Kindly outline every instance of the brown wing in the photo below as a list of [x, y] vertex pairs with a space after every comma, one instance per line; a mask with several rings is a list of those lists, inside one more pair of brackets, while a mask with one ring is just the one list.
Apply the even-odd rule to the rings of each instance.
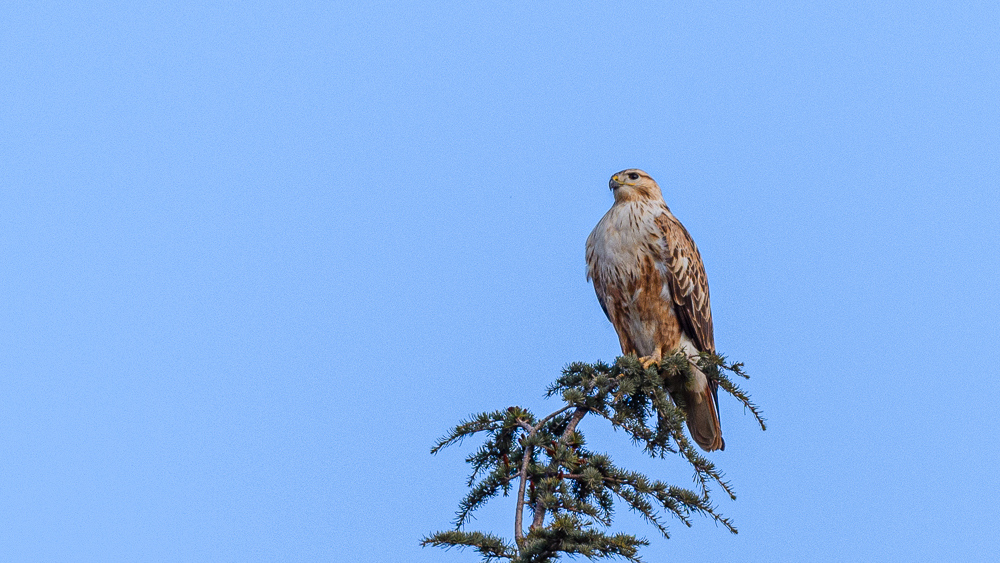
[[700, 351], [715, 352], [713, 327], [707, 278], [700, 254], [691, 236], [680, 222], [668, 212], [656, 218], [666, 243], [666, 253], [664, 257], [667, 267], [666, 276], [675, 310], [682, 329]]

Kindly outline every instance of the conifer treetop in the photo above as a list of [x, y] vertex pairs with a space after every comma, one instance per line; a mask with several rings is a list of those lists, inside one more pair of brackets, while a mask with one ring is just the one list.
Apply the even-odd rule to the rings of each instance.
[[[473, 548], [485, 562], [542, 563], [555, 561], [561, 554], [582, 555], [592, 559], [615, 557], [640, 563], [638, 550], [649, 541], [629, 534], [609, 532], [616, 502], [623, 503], [639, 514], [665, 538], [670, 538], [665, 518], [673, 517], [690, 527], [694, 515], [706, 516], [736, 534], [734, 523], [717, 512], [709, 497], [714, 486], [735, 500], [735, 493], [716, 466], [695, 449], [684, 431], [684, 412], [670, 398], [693, 376], [689, 357], [679, 352], [664, 358], [660, 365], [644, 369], [635, 356], [621, 356], [611, 366], [602, 362], [570, 364], [547, 390], [547, 397], [560, 396], [565, 405], [540, 419], [519, 406], [475, 415], [452, 429], [430, 450], [433, 454], [476, 434], [485, 433], [485, 442], [465, 460], [472, 466], [467, 495], [461, 500], [452, 529], [424, 537], [422, 546]], [[615, 465], [608, 455], [590, 451], [577, 425], [590, 413], [628, 434], [649, 456], [662, 458], [676, 453], [693, 468], [696, 490], [674, 486]], [[516, 488], [513, 542], [489, 533], [463, 531], [475, 511], [497, 495], [508, 496]], [[699, 368], [750, 411], [763, 430], [767, 427], [756, 404], [725, 374], [748, 378], [739, 363], [728, 364], [723, 356], [702, 353], [698, 359]]]

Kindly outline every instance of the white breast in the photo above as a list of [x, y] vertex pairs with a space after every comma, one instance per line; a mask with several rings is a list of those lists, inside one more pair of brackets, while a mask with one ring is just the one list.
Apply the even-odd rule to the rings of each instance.
[[[604, 280], [635, 280], [639, 275], [639, 269], [642, 255], [664, 256], [666, 251], [662, 247], [665, 243], [655, 219], [662, 214], [670, 212], [664, 204], [646, 200], [614, 204], [596, 226], [587, 240], [587, 251], [588, 279], [597, 278]], [[658, 268], [666, 267], [657, 261]]]
[[[587, 241], [588, 279], [594, 279], [599, 297], [611, 316], [615, 310], [626, 311], [624, 316], [612, 321], [619, 332], [624, 331], [642, 356], [651, 355], [659, 348], [656, 337], [659, 320], [649, 312], [650, 300], [641, 299], [641, 291], [654, 289], [637, 282], [642, 275], [643, 264], [650, 258], [659, 271], [662, 282], [655, 290], [661, 303], [667, 303], [667, 311], [672, 311], [667, 265], [662, 258], [669, 255], [665, 247], [667, 242], [655, 218], [670, 213], [665, 204], [646, 201], [615, 204], [596, 226]], [[619, 303], [613, 301], [619, 297], [625, 301]]]

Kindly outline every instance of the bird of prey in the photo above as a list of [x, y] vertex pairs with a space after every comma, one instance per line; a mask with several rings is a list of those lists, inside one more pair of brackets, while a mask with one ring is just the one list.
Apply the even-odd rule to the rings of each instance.
[[[592, 281], [602, 308], [617, 332], [623, 354], [636, 354], [645, 368], [656, 364], [675, 350], [683, 350], [692, 360], [700, 352], [715, 353], [715, 348], [707, 278], [699, 252], [690, 235], [665, 204], [659, 186], [646, 172], [635, 168], [615, 173], [609, 183], [615, 202], [588, 237], [586, 246], [587, 278]], [[697, 444], [706, 451], [724, 450], [717, 404], [717, 385], [692, 363], [694, 377], [681, 390], [689, 431]]]

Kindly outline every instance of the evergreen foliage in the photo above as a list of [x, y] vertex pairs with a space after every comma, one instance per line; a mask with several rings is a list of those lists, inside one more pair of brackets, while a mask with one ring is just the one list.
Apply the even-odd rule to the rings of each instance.
[[[692, 514], [708, 517], [736, 534], [734, 524], [717, 512], [710, 500], [710, 485], [715, 484], [735, 500], [734, 493], [717, 467], [696, 450], [684, 433], [684, 412], [671, 400], [672, 391], [679, 390], [692, 376], [691, 362], [680, 352], [664, 358], [660, 365], [644, 369], [635, 356], [618, 357], [613, 365], [572, 363], [547, 390], [547, 397], [560, 396], [566, 405], [540, 419], [521, 407], [479, 414], [457, 425], [432, 448], [432, 454], [481, 432], [486, 434], [485, 443], [465, 460], [472, 466], [468, 493], [460, 503], [453, 530], [438, 532], [423, 539], [422, 546], [474, 548], [486, 562], [543, 563], [555, 561], [561, 554], [582, 555], [592, 559], [616, 557], [639, 563], [638, 549], [649, 542], [632, 535], [605, 532], [611, 525], [616, 499], [641, 515], [665, 537], [669, 537], [664, 517], [671, 515], [690, 527]], [[616, 466], [607, 455], [590, 451], [576, 426], [590, 412], [608, 421], [615, 428], [625, 432], [651, 456], [663, 458], [669, 453], [681, 455], [694, 469], [696, 491], [677, 487]], [[462, 531], [474, 511], [499, 494], [507, 496], [517, 488], [513, 543], [492, 534]], [[726, 373], [748, 378], [739, 363], [728, 364], [723, 356], [703, 353], [698, 360], [699, 368], [722, 389], [740, 401], [766, 429], [760, 411]], [[531, 519], [525, 532], [525, 517]]]

